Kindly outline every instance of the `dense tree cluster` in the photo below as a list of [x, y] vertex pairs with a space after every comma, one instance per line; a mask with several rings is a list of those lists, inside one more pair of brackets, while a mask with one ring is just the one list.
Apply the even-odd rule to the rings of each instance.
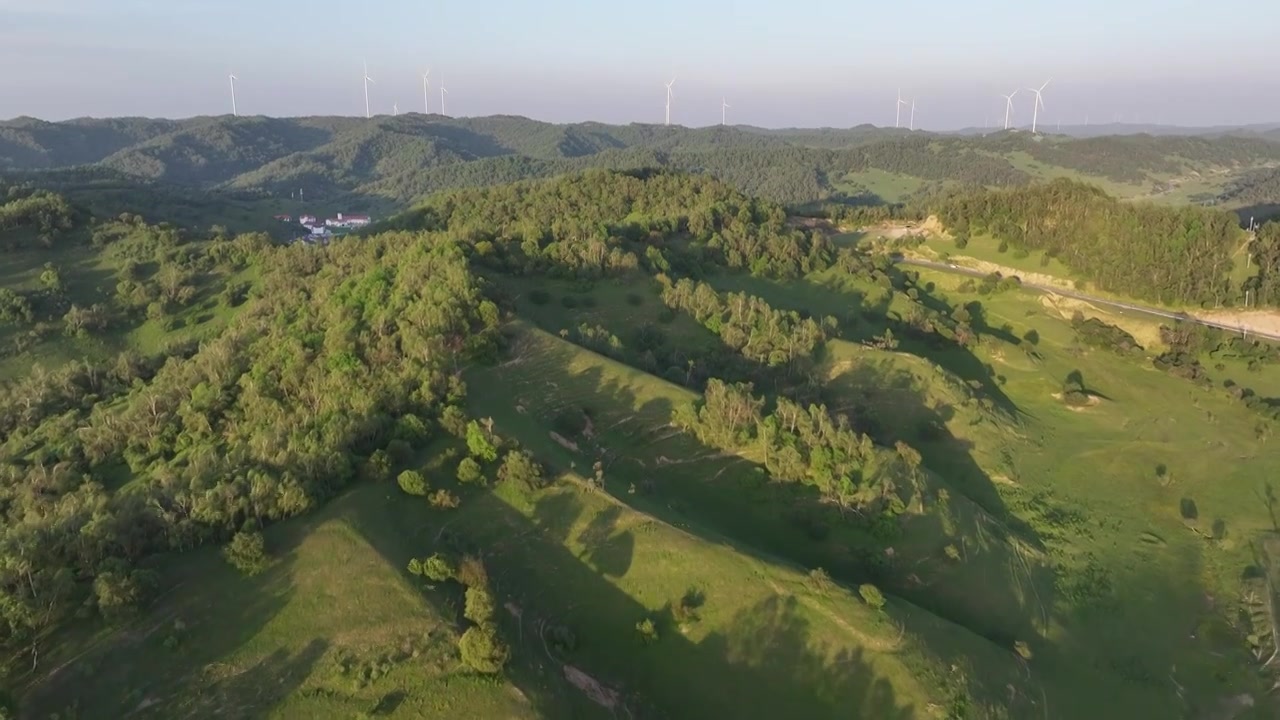
[[956, 233], [988, 232], [1014, 248], [1042, 251], [1097, 283], [1100, 288], [1163, 303], [1226, 303], [1242, 298], [1241, 288], [1231, 286], [1228, 279], [1232, 266], [1232, 256], [1243, 238], [1232, 214], [1195, 207], [1173, 207], [1121, 202], [1088, 185], [1070, 180], [1056, 180], [1050, 183], [1011, 190], [957, 193], [936, 208], [945, 225]]
[[1030, 176], [1024, 171], [1014, 167], [1009, 161], [983, 151], [972, 142], [961, 138], [941, 138], [933, 136], [911, 136], [866, 145], [853, 151], [851, 170], [878, 169], [933, 181], [954, 181], [967, 185], [992, 186], [1019, 186], [1030, 182]]
[[592, 277], [628, 272], [645, 263], [652, 269], [667, 269], [677, 255], [688, 254], [694, 261], [711, 262], [770, 276], [791, 277], [828, 266], [833, 250], [824, 235], [790, 227], [781, 206], [748, 198], [725, 184], [706, 176], [681, 173], [592, 171], [553, 180], [462, 191], [433, 198], [393, 222], [396, 227], [442, 232], [471, 245], [482, 263], [513, 272], [550, 272]]
[[76, 223], [76, 212], [64, 196], [44, 190], [34, 190], [18, 186], [0, 187], [6, 198], [0, 206], [0, 247], [11, 249], [22, 246], [28, 234], [14, 231], [25, 230], [44, 246], [51, 246], [59, 235], [73, 228]]
[[[38, 638], [40, 630], [87, 597], [91, 605], [114, 602], [92, 593], [109, 590], [118, 596], [136, 561], [154, 551], [186, 548], [308, 510], [358, 476], [378, 477], [431, 434], [432, 419], [464, 392], [455, 372], [464, 359], [493, 356], [499, 313], [468, 268], [464, 253], [455, 245], [405, 233], [338, 245], [323, 251], [295, 247], [273, 251], [262, 280], [264, 293], [219, 337], [159, 361], [126, 355], [109, 367], [77, 362], [50, 374], [38, 371], [9, 389], [0, 405], [4, 442], [0, 449], [0, 641]], [[121, 476], [131, 478], [124, 489], [108, 490]]]
[[897, 515], [905, 510], [905, 502], [918, 490], [920, 478], [920, 455], [902, 443], [893, 451], [877, 447], [868, 436], [855, 432], [845, 416], [832, 416], [824, 405], [803, 406], [780, 396], [772, 413], [764, 413], [765, 398], [754, 395], [752, 384], [727, 383], [714, 379], [709, 382], [702, 400], [695, 406], [677, 409], [672, 422], [696, 435], [703, 443], [726, 450], [759, 452], [770, 475], [779, 480], [812, 485], [827, 500], [843, 508]]
[[1248, 306], [1280, 306], [1280, 220], [1263, 224], [1257, 231], [1251, 246], [1252, 261], [1258, 269], [1257, 274], [1245, 283], [1245, 288], [1248, 292]]
[[827, 318], [821, 324], [811, 318], [802, 318], [797, 312], [776, 310], [762, 299], [743, 293], [720, 294], [707, 284], [683, 278], [665, 286], [662, 295], [663, 302], [673, 309], [685, 312], [720, 337], [727, 346], [748, 359], [770, 367], [791, 367], [813, 360], [827, 339], [827, 333], [836, 327], [835, 318]]

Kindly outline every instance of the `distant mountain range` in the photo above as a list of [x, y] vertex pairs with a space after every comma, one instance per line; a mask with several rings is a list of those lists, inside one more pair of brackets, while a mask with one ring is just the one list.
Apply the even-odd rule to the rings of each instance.
[[352, 210], [387, 210], [440, 190], [547, 176], [590, 167], [630, 168], [656, 166], [714, 173], [749, 193], [794, 204], [834, 197], [869, 202], [892, 200], [868, 189], [867, 178], [888, 175], [909, 178], [922, 193], [952, 184], [1018, 185], [1061, 173], [1125, 185], [1135, 195], [1163, 192], [1184, 177], [1219, 177], [1222, 185], [1239, 174], [1280, 165], [1280, 125], [1186, 129], [1136, 125], [1110, 125], [1064, 128], [1061, 134], [1035, 136], [1023, 131], [938, 134], [864, 125], [852, 128], [768, 129], [745, 126], [697, 128], [589, 123], [559, 125], [512, 116], [457, 118], [413, 113], [392, 117], [200, 117], [182, 120], [134, 118], [80, 119], [53, 123], [24, 117], [0, 123], [0, 170], [11, 179], [38, 177], [70, 185], [79, 182], [145, 182], [262, 197], [287, 197], [300, 190], [313, 200], [341, 200]]

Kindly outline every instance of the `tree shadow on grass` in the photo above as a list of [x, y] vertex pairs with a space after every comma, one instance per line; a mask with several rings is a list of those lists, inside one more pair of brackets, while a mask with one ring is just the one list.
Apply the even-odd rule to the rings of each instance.
[[[501, 612], [504, 635], [516, 647], [516, 659], [506, 674], [544, 716], [666, 718], [749, 717], [844, 717], [897, 720], [925, 717], [923, 708], [900, 696], [863, 650], [841, 650], [817, 635], [793, 598], [775, 597], [738, 611], [722, 630], [695, 640], [631, 595], [564, 542], [569, 527], [613, 524], [626, 509], [584, 500], [582, 486], [565, 485], [531, 495], [533, 520], [493, 493], [469, 497], [453, 525], [460, 539], [483, 554], [497, 598], [519, 610], [519, 616]], [[565, 665], [577, 668], [616, 694], [618, 706], [610, 710], [594, 703], [565, 679]], [[568, 627], [578, 639], [573, 650], [548, 645], [546, 627]], [[633, 626], [645, 617], [657, 618], [657, 643], [644, 645]], [[686, 565], [677, 572], [696, 573], [685, 581], [704, 577]], [[387, 522], [385, 517], [368, 517], [359, 524]], [[708, 607], [734, 598], [710, 597]]]
[[65, 647], [75, 655], [52, 657], [45, 666], [54, 669], [31, 684], [23, 700], [24, 709], [35, 717], [63, 711], [70, 703], [101, 716], [171, 717], [182, 714], [258, 717], [299, 687], [329, 644], [324, 637], [313, 638], [302, 649], [277, 648], [247, 668], [225, 676], [210, 672], [257, 635], [290, 600], [293, 593], [293, 549], [324, 519], [315, 516], [306, 521], [279, 526], [269, 532], [268, 549], [279, 559], [258, 576], [243, 578], [221, 558], [214, 546], [161, 559], [161, 594], [140, 617], [115, 627], [86, 645], [69, 641]]

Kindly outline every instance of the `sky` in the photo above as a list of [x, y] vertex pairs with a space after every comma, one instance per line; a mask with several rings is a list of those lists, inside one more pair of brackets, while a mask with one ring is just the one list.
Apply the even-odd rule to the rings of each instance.
[[729, 122], [768, 127], [894, 125], [896, 93], [915, 103], [915, 127], [934, 131], [1003, 124], [1005, 95], [1016, 89], [1013, 123], [1028, 124], [1032, 113], [1031, 88], [1050, 80], [1039, 122], [1064, 125], [1118, 121], [1202, 126], [1280, 121], [1280, 46], [1272, 35], [1280, 23], [1280, 3], [1273, 0], [907, 0], [877, 3], [835, 0], [364, 0], [0, 0], [0, 119], [24, 115], [54, 120], [83, 116], [187, 117], [231, 112], [230, 73], [237, 75], [236, 99], [240, 113], [279, 116], [364, 114], [362, 63], [368, 62], [373, 113], [423, 111], [422, 73], [431, 68], [430, 111], [440, 111], [440, 79], [448, 88], [445, 111], [451, 115], [516, 114], [548, 121], [663, 122], [667, 82], [674, 77], [672, 122], [693, 127], [718, 123], [726, 101]]

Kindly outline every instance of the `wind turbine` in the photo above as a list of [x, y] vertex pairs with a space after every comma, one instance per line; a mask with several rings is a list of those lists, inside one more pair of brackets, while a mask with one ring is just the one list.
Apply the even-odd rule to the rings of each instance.
[[233, 117], [238, 116], [235, 92], [235, 82], [237, 79], [234, 74], [229, 74], [229, 78], [230, 82]]
[[423, 75], [424, 110], [424, 114], [429, 114], [429, 103], [428, 98], [429, 80], [430, 68]]
[[1036, 95], [1033, 104], [1033, 121], [1032, 130], [1033, 134], [1036, 132], [1038, 116], [1038, 110], [1044, 108], [1042, 97], [1042, 91], [1051, 83], [1051, 79], [1045, 82], [1039, 89], [1028, 89]]
[[398, 116], [398, 102], [393, 102], [393, 116]]
[[445, 115], [445, 96], [448, 92], [443, 81], [443, 77], [441, 74], [440, 84], [441, 94], [440, 111], [441, 115]]
[[731, 106], [727, 104], [726, 100], [722, 96], [722, 120], [721, 124], [722, 126], [726, 124], [726, 110], [730, 108]]
[[374, 82], [372, 78], [368, 76], [367, 65], [367, 61], [364, 65], [364, 75], [363, 79], [364, 83], [364, 90], [366, 109], [366, 119], [371, 117], [368, 86], [369, 84]]
[[914, 97], [911, 102], [911, 108], [910, 117], [909, 130], [914, 131], [914, 120], [915, 106], [915, 102]]
[[897, 93], [897, 103], [895, 109], [895, 128], [900, 128], [900, 113], [902, 105], [908, 104], [901, 98], [900, 88]]
[[1012, 99], [1019, 90], [1015, 90], [1014, 92], [1008, 95], [1002, 95], [1000, 96], [1006, 99], [1006, 110], [1004, 128], [1007, 131], [1010, 127], [1010, 119], [1013, 108]]
[[672, 93], [672, 88], [676, 78], [674, 76], [671, 81], [666, 84], [667, 93], [666, 108], [665, 125], [669, 126], [670, 124]]

